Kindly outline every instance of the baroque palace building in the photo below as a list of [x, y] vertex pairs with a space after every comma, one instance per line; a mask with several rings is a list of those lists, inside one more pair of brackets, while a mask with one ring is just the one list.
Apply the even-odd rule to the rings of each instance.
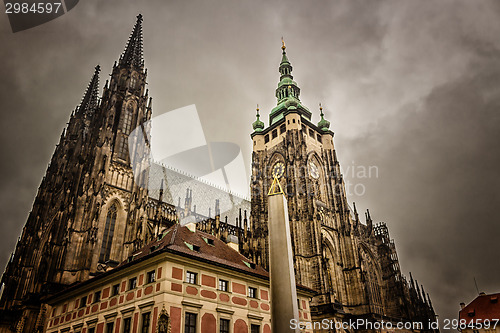
[[[287, 195], [296, 279], [303, 297], [313, 290], [305, 307], [315, 321], [326, 319], [342, 320], [357, 319], [427, 322], [436, 319], [430, 298], [412, 277], [409, 282], [401, 273], [394, 243], [384, 223], [374, 224], [367, 210], [363, 224], [356, 210], [349, 207], [333, 142], [333, 133], [321, 109], [321, 120], [317, 125], [311, 121], [312, 114], [300, 101], [300, 89], [292, 76], [292, 68], [283, 42], [279, 84], [276, 90], [277, 105], [270, 113], [268, 127], [261, 121], [259, 111], [251, 135], [253, 142], [251, 192], [250, 201], [211, 185], [188, 174], [149, 160], [152, 101], [145, 86], [147, 75], [143, 58], [142, 19], [139, 15], [125, 49], [113, 68], [99, 98], [99, 66], [97, 66], [80, 104], [73, 112], [52, 157], [19, 240], [2, 277], [2, 294], [0, 300], [0, 332], [43, 332], [54, 316], [51, 306], [70, 299], [74, 306], [84, 292], [98, 289], [102, 280], [108, 285], [138, 272], [148, 273], [143, 260], [134, 268], [128, 264], [141, 250], [159, 242], [163, 235], [177, 226], [195, 222], [197, 231], [207, 239], [211, 235], [223, 243], [235, 244], [246, 265], [257, 272], [236, 269], [240, 284], [255, 284], [266, 291], [266, 272], [269, 268], [267, 221], [268, 211], [267, 194], [274, 176], [278, 178]], [[198, 266], [203, 256], [188, 256], [185, 251], [177, 251], [175, 256], [178, 267]], [[155, 307], [151, 320], [157, 324], [163, 315], [174, 318], [168, 309]], [[229, 274], [228, 267], [215, 264], [206, 269], [214, 276]], [[212, 263], [234, 251], [227, 245], [218, 243], [219, 250]], [[159, 280], [158, 262], [153, 257], [150, 262]]]

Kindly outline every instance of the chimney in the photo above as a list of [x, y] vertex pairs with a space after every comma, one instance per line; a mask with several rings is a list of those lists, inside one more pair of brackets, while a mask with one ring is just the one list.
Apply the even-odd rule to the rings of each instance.
[[196, 218], [192, 215], [182, 218], [180, 222], [181, 226], [186, 226], [191, 232], [195, 232], [196, 230]]
[[461, 310], [462, 309], [466, 308], [465, 307], [465, 303], [461, 302], [463, 303], [460, 303]]
[[237, 236], [233, 235], [228, 235], [227, 240], [227, 245], [233, 249], [234, 250], [238, 252], [239, 252], [239, 242]]

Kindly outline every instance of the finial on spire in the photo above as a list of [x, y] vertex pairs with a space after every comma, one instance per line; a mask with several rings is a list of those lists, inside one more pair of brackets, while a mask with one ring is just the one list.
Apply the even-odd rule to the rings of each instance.
[[282, 45], [282, 47], [281, 47], [283, 51], [283, 53], [285, 53], [286, 47], [285, 42], [283, 37], [281, 37]]
[[257, 113], [257, 117], [261, 116], [259, 114], [259, 106], [257, 103], [257, 108], [256, 109]]

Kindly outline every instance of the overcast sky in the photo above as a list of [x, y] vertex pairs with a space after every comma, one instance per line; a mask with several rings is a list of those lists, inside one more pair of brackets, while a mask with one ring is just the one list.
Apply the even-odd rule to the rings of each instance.
[[366, 0], [296, 1], [161, 1], [85, 0], [67, 14], [39, 27], [13, 34], [5, 15], [0, 13], [0, 137], [1, 141], [0, 206], [0, 267], [4, 265], [24, 224], [54, 148], [71, 112], [79, 102], [97, 63], [102, 66], [101, 87], [124, 48], [138, 12], [144, 15], [145, 58], [154, 116], [193, 103], [197, 107], [208, 141], [234, 142], [241, 146], [247, 167], [251, 157], [251, 124], [255, 118], [255, 104], [259, 104], [267, 126], [269, 111], [277, 104], [274, 94], [279, 78], [278, 67], [281, 57], [281, 35], [285, 39], [294, 77], [301, 89], [301, 100], [313, 113], [313, 121], [318, 122], [318, 102], [322, 102], [335, 134], [336, 149], [344, 171], [371, 166], [377, 167], [379, 177], [359, 178], [346, 171], [347, 181], [357, 186], [358, 193], [350, 196], [360, 211], [370, 208], [373, 219], [386, 222], [396, 243], [402, 270], [405, 275], [410, 271], [429, 293], [441, 318], [456, 318], [460, 302], [470, 302], [475, 296], [474, 276], [482, 292], [500, 292], [499, 153], [500, 129], [500, 1], [403, 0], [385, 1]]

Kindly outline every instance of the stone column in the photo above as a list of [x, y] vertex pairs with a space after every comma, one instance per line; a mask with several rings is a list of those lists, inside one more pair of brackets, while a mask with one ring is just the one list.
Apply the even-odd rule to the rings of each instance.
[[290, 328], [290, 319], [299, 319], [298, 312], [296, 286], [293, 261], [293, 256], [289, 223], [287, 201], [283, 193], [268, 196], [269, 210], [270, 279], [271, 291], [271, 324], [273, 333], [299, 332], [299, 329], [294, 330]]

